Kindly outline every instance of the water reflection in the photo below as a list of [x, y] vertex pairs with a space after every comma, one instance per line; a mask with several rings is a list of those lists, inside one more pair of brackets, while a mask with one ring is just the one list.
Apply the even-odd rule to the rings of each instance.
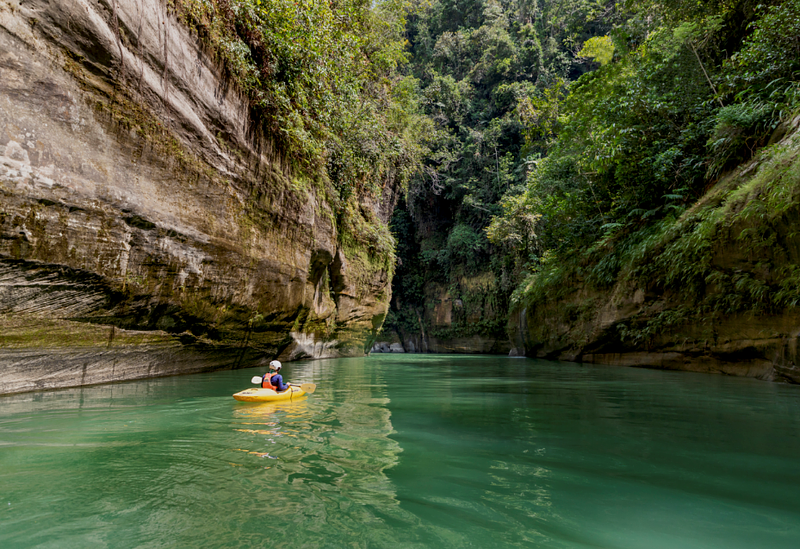
[[322, 361], [293, 365], [291, 377], [292, 383], [317, 382], [317, 392], [300, 402], [253, 404], [238, 403], [232, 414], [232, 426], [243, 468], [259, 467], [263, 471], [249, 480], [253, 488], [268, 491], [270, 515], [270, 538], [292, 537], [314, 547], [366, 546], [388, 547], [397, 545], [397, 534], [387, 520], [408, 520], [411, 515], [402, 516], [394, 487], [385, 472], [396, 465], [401, 448], [390, 436], [393, 432], [385, 381], [363, 361]]
[[0, 400], [0, 491], [7, 504], [0, 534], [0, 547], [58, 546], [63, 547], [181, 547], [218, 546], [234, 547], [297, 546], [396, 546], [397, 536], [385, 520], [399, 508], [394, 487], [384, 471], [396, 465], [401, 447], [388, 436], [393, 432], [385, 384], [364, 366], [331, 361], [320, 361], [288, 366], [292, 382], [317, 382], [317, 393], [298, 401], [271, 403], [240, 403], [231, 398], [255, 372], [245, 370], [13, 396]]
[[[275, 438], [283, 436], [298, 437], [297, 433], [290, 432], [281, 430], [281, 419], [283, 415], [290, 421], [308, 417], [309, 412], [307, 399], [303, 398], [296, 401], [269, 403], [250, 403], [234, 410], [234, 431], [251, 435], [264, 435], [268, 443], [275, 444]], [[268, 451], [249, 450], [236, 447], [235, 451], [240, 451], [263, 458], [277, 459], [277, 457], [270, 455]], [[235, 427], [237, 423], [237, 419], [239, 427]]]
[[268, 425], [272, 425], [276, 423], [280, 417], [285, 417], [293, 420], [302, 419], [308, 419], [310, 413], [307, 397], [302, 397], [295, 400], [280, 402], [248, 403], [243, 403], [234, 409], [232, 416], [236, 422], [241, 420], [242, 424], [255, 425], [261, 424]]
[[300, 401], [243, 404], [232, 398], [258, 370], [244, 370], [0, 398], [0, 547], [243, 547], [507, 547], [628, 549], [690, 547], [697, 549], [794, 548], [800, 539], [800, 475], [793, 466], [800, 455], [800, 396], [796, 388], [711, 376], [676, 375], [628, 369], [609, 369], [490, 357], [390, 356], [366, 359], [324, 360], [286, 365], [287, 379], [318, 384], [316, 393]]

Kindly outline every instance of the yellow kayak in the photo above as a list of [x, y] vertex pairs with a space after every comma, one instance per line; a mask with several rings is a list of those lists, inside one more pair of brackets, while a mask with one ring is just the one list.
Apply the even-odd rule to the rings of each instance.
[[278, 393], [272, 389], [264, 388], [251, 388], [238, 392], [232, 396], [237, 400], [247, 402], [269, 402], [286, 400], [290, 400], [304, 396], [306, 393], [300, 386], [290, 386], [288, 390]]

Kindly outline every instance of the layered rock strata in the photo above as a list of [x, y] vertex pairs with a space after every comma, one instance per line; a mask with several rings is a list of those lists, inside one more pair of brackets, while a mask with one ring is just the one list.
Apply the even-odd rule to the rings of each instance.
[[[248, 102], [229, 81], [196, 39], [159, 0], [0, 0], [0, 394], [247, 365], [257, 358], [327, 357], [362, 354], [383, 320], [390, 296], [390, 261], [341, 244], [326, 180], [297, 173], [251, 116]], [[385, 199], [363, 203], [364, 223], [384, 223], [397, 197], [388, 184]]]

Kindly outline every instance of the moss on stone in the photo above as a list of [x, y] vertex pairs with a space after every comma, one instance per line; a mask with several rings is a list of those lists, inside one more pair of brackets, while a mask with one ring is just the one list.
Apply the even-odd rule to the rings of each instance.
[[135, 331], [83, 322], [29, 315], [15, 314], [0, 314], [0, 348], [7, 349], [41, 348], [41, 349], [82, 347], [103, 349], [113, 346], [124, 346], [168, 344], [174, 344], [176, 337], [162, 331]]

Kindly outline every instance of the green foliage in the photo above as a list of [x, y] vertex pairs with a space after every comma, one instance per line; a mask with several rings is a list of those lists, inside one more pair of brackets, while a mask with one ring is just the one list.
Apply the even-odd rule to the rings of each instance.
[[534, 245], [536, 237], [535, 231], [537, 223], [542, 217], [542, 213], [537, 213], [525, 195], [506, 195], [501, 199], [500, 204], [503, 209], [503, 215], [494, 217], [486, 230], [488, 239], [495, 244], [500, 244], [516, 250], [522, 249], [531, 250]]
[[344, 203], [341, 214], [338, 219], [339, 241], [344, 251], [350, 256], [360, 256], [363, 263], [371, 265], [376, 270], [385, 270], [391, 278], [395, 269], [395, 240], [388, 227], [379, 221], [371, 209], [363, 207], [352, 198]]
[[[662, 223], [651, 231], [651, 237], [643, 240], [637, 252], [624, 259], [626, 267], [623, 275], [641, 287], [650, 287], [680, 299], [683, 305], [674, 311], [666, 311], [639, 327], [637, 338], [648, 338], [657, 333], [667, 318], [674, 324], [686, 318], [753, 312], [764, 314], [777, 314], [786, 308], [800, 306], [800, 269], [786, 257], [792, 253], [788, 240], [794, 238], [793, 233], [779, 237], [778, 227], [791, 227], [800, 214], [800, 149], [796, 138], [792, 144], [782, 147], [773, 146], [758, 154], [762, 167], [757, 174], [729, 178], [722, 187], [711, 192], [693, 209], [674, 223]], [[635, 329], [627, 337], [634, 337]]]
[[[588, 192], [583, 194], [583, 218], [592, 219], [599, 213], [604, 223], [639, 223], [651, 211], [664, 204], [664, 196], [677, 189], [688, 189], [696, 197], [704, 186], [704, 151], [710, 125], [708, 118], [713, 112], [713, 91], [708, 87], [703, 70], [690, 49], [680, 47], [672, 33], [665, 30], [652, 33], [644, 43], [618, 62], [583, 77], [572, 88], [563, 108], [567, 113], [561, 130], [557, 154], [574, 156]], [[680, 89], [674, 85], [680, 79]]]
[[581, 49], [578, 53], [578, 57], [586, 57], [597, 61], [602, 66], [606, 65], [612, 61], [615, 47], [612, 39], [608, 35], [600, 37], [593, 37], [586, 41]]
[[[785, 226], [799, 199], [787, 173], [778, 175], [778, 166], [796, 168], [796, 160], [775, 149], [762, 156], [774, 181], [769, 184], [760, 171], [754, 183], [721, 194], [715, 188], [731, 169], [756, 155], [775, 135], [776, 129], [797, 113], [800, 66], [800, 1], [794, 0], [756, 9], [749, 0], [700, 3], [672, 0], [660, 3], [625, 3], [617, 4], [613, 28], [594, 33], [577, 55], [601, 60], [599, 68], [565, 84], [559, 93], [533, 95], [516, 106], [531, 144], [547, 141], [528, 162], [525, 189], [513, 185], [500, 201], [504, 212], [492, 219], [487, 232], [490, 241], [515, 258], [519, 283], [511, 299], [520, 306], [541, 305], [562, 299], [577, 287], [605, 289], [626, 280], [661, 294], [678, 296], [693, 310], [708, 315], [750, 311], [775, 311], [798, 303], [797, 269], [775, 263], [777, 226]], [[651, 316], [649, 320], [621, 327], [620, 338], [639, 343], [687, 316], [689, 309], [679, 307]], [[721, 267], [714, 251], [724, 247], [734, 228], [744, 256], [761, 258], [759, 264], [738, 268]], [[706, 194], [702, 207], [686, 208]]]
[[[505, 322], [508, 299], [519, 273], [539, 259], [535, 226], [541, 216], [522, 198], [529, 172], [546, 153], [561, 123], [560, 106], [569, 80], [589, 69], [588, 62], [574, 55], [584, 41], [611, 29], [606, 3], [589, 0], [549, 1], [437, 0], [418, 4], [417, 9], [409, 14], [410, 69], [420, 89], [420, 108], [434, 124], [428, 131], [430, 153], [425, 157], [422, 170], [410, 181], [405, 210], [413, 223], [404, 227], [412, 233], [402, 236], [395, 232], [398, 242], [413, 240], [417, 249], [399, 266], [393, 293], [402, 306], [424, 311], [430, 308], [419, 291], [428, 282], [443, 284], [462, 298], [464, 315], [475, 312], [471, 325], [493, 330], [497, 321]], [[459, 290], [462, 279], [492, 273], [492, 307], [465, 299]], [[504, 212], [515, 218], [489, 225]], [[406, 269], [408, 262], [418, 266], [416, 270]], [[514, 257], [523, 248], [524, 260]]]
[[[640, 281], [657, 292], [673, 292], [711, 314], [758, 309], [769, 310], [798, 300], [789, 281], [796, 281], [796, 271], [770, 264], [739, 272], [717, 268], [710, 252], [723, 241], [730, 223], [745, 223], [740, 241], [767, 258], [776, 232], [758, 224], [795, 204], [795, 198], [771, 187], [766, 199], [741, 203], [733, 194], [700, 208], [690, 206], [729, 179], [729, 170], [756, 155], [797, 110], [800, 67], [800, 0], [770, 1], [759, 7], [751, 0], [633, 2], [551, 1], [433, 0], [409, 14], [410, 71], [419, 92], [418, 110], [429, 117], [427, 153], [421, 171], [410, 179], [401, 240], [408, 243], [395, 290], [398, 300], [418, 313], [426, 308], [424, 286], [434, 280], [458, 294], [462, 277], [492, 271], [498, 311], [513, 301], [522, 306], [562, 299], [579, 286], [605, 290], [624, 280]], [[622, 339], [643, 338], [679, 321], [687, 311], [664, 312], [628, 328]]]
[[800, 73], [800, 44], [797, 39], [800, 28], [800, 0], [790, 0], [768, 8], [759, 7], [762, 17], [751, 24], [752, 33], [744, 40], [743, 47], [723, 63], [721, 93], [729, 103], [717, 113], [715, 131], [709, 143], [713, 153], [710, 161], [709, 172], [713, 177], [751, 157], [757, 148], [767, 143], [772, 132], [800, 106], [800, 85], [797, 80]]
[[721, 108], [716, 115], [716, 124], [708, 143], [710, 150], [709, 176], [717, 176], [751, 157], [757, 148], [765, 143], [775, 126], [771, 114], [769, 106], [759, 102], [750, 101], [743, 103], [735, 103]]
[[175, 0], [174, 9], [216, 56], [238, 86], [249, 97], [255, 116], [295, 163], [311, 173], [326, 172], [341, 198], [347, 199], [350, 194], [375, 193], [387, 180], [394, 179], [404, 184], [416, 169], [424, 152], [423, 142], [425, 119], [417, 112], [415, 82], [398, 73], [406, 59], [404, 32], [408, 5], [401, 0], [385, 0], [376, 4], [355, 0], [331, 3], [308, 0]]
[[456, 224], [450, 232], [447, 239], [447, 250], [449, 258], [453, 262], [471, 266], [475, 265], [475, 260], [486, 247], [486, 237], [468, 225], [464, 224]]
[[[800, 0], [786, 0], [770, 7], [759, 6], [760, 18], [751, 24], [752, 33], [746, 39], [743, 47], [724, 63], [725, 68], [723, 90], [727, 97], [739, 100], [756, 97], [776, 106], [793, 108], [800, 98], [797, 79], [800, 68]], [[779, 111], [777, 114], [779, 118], [786, 114]]]
[[330, 205], [340, 245], [356, 278], [367, 285], [378, 270], [392, 275], [395, 268], [395, 240], [385, 223], [365, 204], [377, 202], [389, 189], [406, 186], [427, 152], [425, 142], [433, 130], [433, 122], [421, 111], [419, 81], [402, 70], [407, 63], [406, 18], [411, 5], [405, 0], [319, 2], [315, 0], [173, 0], [172, 9], [198, 37], [226, 73], [229, 80], [249, 98], [252, 119], [294, 167], [294, 181], [313, 181]]
[[[402, 205], [394, 211], [390, 224], [390, 229], [397, 242], [396, 246], [397, 268], [393, 282], [393, 293], [395, 301], [402, 300], [404, 304], [421, 304], [424, 300], [425, 266], [419, 261], [420, 247], [413, 237], [414, 233], [413, 221], [408, 211]], [[416, 312], [413, 317], [417, 317]]]

